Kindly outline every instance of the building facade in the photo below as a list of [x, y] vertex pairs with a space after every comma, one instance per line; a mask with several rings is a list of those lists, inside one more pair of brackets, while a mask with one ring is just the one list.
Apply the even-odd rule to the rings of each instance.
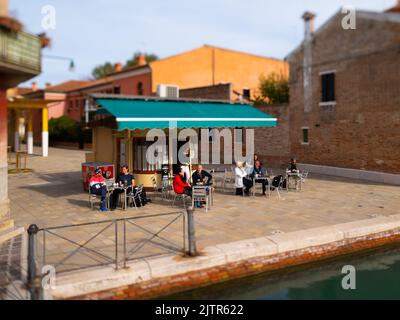
[[309, 13], [303, 16], [306, 26], [305, 38], [302, 44], [287, 57], [290, 67], [290, 137], [291, 153], [301, 163], [394, 173], [400, 173], [400, 15], [395, 9], [384, 13], [361, 11], [356, 12], [356, 29], [344, 29], [342, 25], [343, 15], [340, 11], [316, 31], [313, 30], [314, 15]]
[[23, 31], [23, 27], [21, 23], [14, 19], [8, 16], [8, 1], [0, 0], [0, 107], [0, 234], [4, 226], [10, 226], [8, 218], [9, 212], [8, 187], [8, 172], [7, 149], [8, 145], [7, 130], [7, 115], [8, 111], [7, 90], [19, 84], [32, 78], [41, 72], [41, 51], [43, 42], [41, 37]]

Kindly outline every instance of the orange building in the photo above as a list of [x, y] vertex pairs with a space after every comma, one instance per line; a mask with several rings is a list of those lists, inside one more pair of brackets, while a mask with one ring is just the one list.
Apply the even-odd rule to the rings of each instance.
[[267, 57], [225, 49], [209, 45], [205, 45], [199, 48], [166, 58], [155, 61], [150, 63], [152, 74], [152, 88], [153, 94], [157, 89], [157, 85], [164, 84], [176, 85], [183, 89], [206, 86], [212, 86], [224, 83], [232, 83], [232, 93], [231, 100], [236, 100], [241, 95], [253, 97], [257, 94], [261, 74], [267, 76], [272, 73], [281, 74], [285, 77], [288, 77], [288, 65], [285, 61]]

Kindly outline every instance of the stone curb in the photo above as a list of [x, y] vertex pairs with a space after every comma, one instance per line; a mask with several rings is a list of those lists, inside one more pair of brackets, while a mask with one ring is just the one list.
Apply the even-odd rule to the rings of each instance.
[[206, 247], [201, 251], [201, 255], [194, 258], [186, 258], [175, 256], [166, 256], [153, 259], [137, 261], [129, 264], [129, 269], [116, 270], [112, 267], [94, 268], [89, 270], [73, 272], [59, 276], [56, 280], [57, 284], [55, 289], [46, 293], [47, 298], [66, 299], [112, 289], [125, 287], [160, 278], [182, 275], [190, 272], [199, 271], [216, 267], [222, 267], [227, 264], [260, 257], [266, 257], [285, 253], [290, 254], [310, 248], [337, 243], [341, 243], [343, 247], [356, 239], [391, 231], [400, 233], [400, 214], [386, 217], [380, 217], [335, 225], [275, 235]]

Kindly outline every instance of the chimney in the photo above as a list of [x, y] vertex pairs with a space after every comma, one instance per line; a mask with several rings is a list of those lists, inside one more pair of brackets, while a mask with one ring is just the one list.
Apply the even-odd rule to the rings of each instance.
[[0, 17], [8, 17], [9, 12], [8, 9], [8, 0], [0, 0]]
[[138, 66], [142, 66], [147, 64], [146, 59], [144, 54], [140, 54], [140, 55], [138, 59]]
[[48, 82], [46, 84], [45, 82], [45, 87], [48, 88], [52, 86], [52, 84]]
[[314, 14], [310, 12], [306, 11], [303, 15], [302, 17], [305, 23], [305, 40], [310, 40], [314, 32], [314, 24], [315, 14]]
[[312, 42], [314, 30], [314, 22], [315, 14], [307, 11], [303, 15], [302, 17], [305, 23], [305, 36], [303, 44], [303, 76], [304, 112], [307, 113], [312, 111], [313, 94], [312, 93], [312, 66], [313, 62], [312, 53], [313, 46]]
[[114, 72], [119, 72], [123, 70], [123, 67], [121, 63], [116, 63], [114, 66]]
[[32, 82], [31, 86], [31, 90], [33, 91], [37, 91], [38, 90], [37, 83], [38, 82]]

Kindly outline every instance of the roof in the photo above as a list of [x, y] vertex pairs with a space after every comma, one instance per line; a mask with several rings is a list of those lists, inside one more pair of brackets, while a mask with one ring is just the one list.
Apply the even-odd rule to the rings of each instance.
[[400, 13], [400, 1], [398, 1], [396, 5], [394, 7], [390, 8], [384, 12], [390, 13], [388, 12], [395, 12]]
[[47, 92], [66, 92], [85, 86], [91, 83], [93, 81], [89, 80], [85, 80], [81, 81], [75, 80], [71, 80], [56, 85], [50, 86], [44, 89], [43, 90]]
[[151, 66], [148, 64], [144, 64], [146, 65], [137, 65], [129, 67], [123, 68], [121, 71], [110, 73], [109, 76], [117, 75], [128, 72], [135, 70], [137, 70], [145, 68], [149, 68]]
[[87, 89], [98, 86], [111, 83], [115, 79], [112, 77], [108, 76], [97, 80], [92, 80], [86, 84], [83, 85], [69, 91], [78, 91]]
[[271, 60], [282, 61], [281, 59], [264, 56], [251, 53], [244, 52], [225, 48], [220, 47], [207, 44], [204, 44], [203, 46], [195, 48], [191, 50], [186, 51], [173, 55], [160, 59], [154, 61], [150, 63], [150, 65], [154, 63], [160, 62], [183, 55], [190, 52], [198, 50], [204, 48], [211, 48], [225, 51], [237, 53], [239, 54], [251, 56], [267, 60]]
[[247, 104], [238, 103], [234, 103], [227, 101], [192, 99], [162, 99], [153, 97], [109, 95], [91, 95], [101, 108], [97, 114], [106, 114], [115, 117], [120, 131], [127, 129], [129, 130], [160, 129], [170, 128], [171, 125], [180, 128], [217, 128], [228, 127], [232, 128], [237, 127], [272, 127], [277, 125], [277, 119]]
[[[390, 12], [375, 12], [371, 11], [357, 10], [356, 12], [357, 18], [361, 18], [366, 19], [380, 21], [385, 21], [389, 22], [400, 23], [400, 15], [396, 13]], [[342, 18], [342, 10], [340, 9], [329, 19], [313, 33], [313, 37], [315, 37], [331, 25], [338, 17]], [[287, 60], [302, 49], [303, 45], [302, 41], [296, 48], [285, 57], [285, 60]]]

